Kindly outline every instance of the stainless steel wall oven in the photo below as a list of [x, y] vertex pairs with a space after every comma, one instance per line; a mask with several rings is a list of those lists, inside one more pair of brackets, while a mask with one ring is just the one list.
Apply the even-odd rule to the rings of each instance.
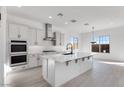
[[14, 66], [27, 64], [27, 41], [17, 40], [11, 40], [10, 45], [10, 66]]

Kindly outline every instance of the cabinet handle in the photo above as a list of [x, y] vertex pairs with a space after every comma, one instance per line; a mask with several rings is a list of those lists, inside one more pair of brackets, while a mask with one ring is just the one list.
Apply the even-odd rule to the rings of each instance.
[[35, 45], [38, 45], [38, 42], [34, 42]]
[[38, 56], [37, 60], [39, 61], [40, 59]]
[[21, 35], [19, 33], [18, 38], [21, 38]]

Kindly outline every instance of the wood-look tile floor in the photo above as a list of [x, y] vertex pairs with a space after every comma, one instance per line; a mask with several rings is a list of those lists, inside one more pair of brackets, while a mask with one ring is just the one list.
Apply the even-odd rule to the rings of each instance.
[[[124, 87], [124, 63], [122, 62], [115, 62], [99, 61], [95, 61], [93, 65], [93, 66], [92, 70], [87, 71], [87, 72], [77, 77], [63, 85], [60, 87]], [[4, 86], [15, 87], [50, 87], [50, 85], [43, 79], [42, 74], [42, 67], [38, 67], [38, 68], [31, 69], [23, 71], [17, 72], [12, 73], [8, 75], [7, 80], [7, 85]]]

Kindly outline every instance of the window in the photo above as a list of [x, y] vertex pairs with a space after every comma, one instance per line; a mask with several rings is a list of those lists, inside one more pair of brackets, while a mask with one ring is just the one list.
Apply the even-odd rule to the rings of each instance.
[[73, 49], [78, 49], [78, 37], [76, 37], [72, 36], [72, 38], [71, 36], [69, 42], [73, 44]]
[[96, 43], [94, 44], [92, 44], [91, 48], [92, 46], [92, 52], [96, 52], [105, 53], [110, 53], [110, 39], [109, 41], [110, 37], [109, 35], [104, 35], [102, 36], [95, 37], [95, 39]]

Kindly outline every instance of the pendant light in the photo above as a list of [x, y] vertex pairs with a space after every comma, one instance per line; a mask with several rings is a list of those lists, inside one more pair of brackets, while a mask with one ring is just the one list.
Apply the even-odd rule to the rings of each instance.
[[94, 26], [92, 26], [92, 33], [91, 31], [92, 35], [92, 41], [89, 43], [94, 44], [96, 43], [95, 38], [94, 30]]

